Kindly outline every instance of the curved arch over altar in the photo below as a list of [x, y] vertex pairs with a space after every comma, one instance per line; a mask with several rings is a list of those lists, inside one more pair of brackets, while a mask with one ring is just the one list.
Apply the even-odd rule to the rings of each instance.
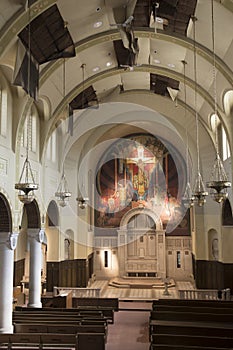
[[119, 273], [119, 277], [166, 277], [166, 257], [165, 234], [165, 230], [163, 230], [161, 220], [155, 211], [142, 207], [138, 207], [130, 210], [122, 217], [121, 223], [118, 231], [118, 251]]
[[139, 206], [139, 207], [134, 208], [125, 213], [121, 220], [120, 224], [120, 228], [127, 226], [128, 222], [135, 216], [143, 214], [148, 216], [153, 220], [155, 224], [157, 229], [162, 230], [163, 228], [162, 222], [160, 217], [157, 215], [155, 211], [148, 208], [142, 207]]

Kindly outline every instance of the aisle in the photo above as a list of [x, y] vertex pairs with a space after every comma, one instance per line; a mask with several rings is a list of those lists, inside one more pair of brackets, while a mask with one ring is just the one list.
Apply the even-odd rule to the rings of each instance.
[[149, 350], [149, 334], [148, 329], [149, 315], [149, 311], [131, 311], [119, 311], [115, 313], [115, 323], [108, 326], [108, 341], [106, 345], [106, 350]]

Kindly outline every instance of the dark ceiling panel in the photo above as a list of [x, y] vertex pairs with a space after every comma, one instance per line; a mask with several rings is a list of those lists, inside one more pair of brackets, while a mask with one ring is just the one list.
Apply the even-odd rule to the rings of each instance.
[[157, 16], [167, 20], [169, 25], [164, 25], [164, 30], [168, 32], [175, 32], [186, 36], [187, 27], [191, 16], [194, 15], [196, 6], [197, 0], [138, 0], [135, 7], [134, 16], [134, 21], [133, 23], [135, 27], [148, 27], [150, 22], [150, 18], [152, 11], [153, 7], [157, 2], [160, 6], [156, 10]]
[[75, 47], [73, 41], [69, 32], [67, 28], [65, 27], [63, 18], [62, 18], [57, 5], [53, 5], [47, 10], [33, 20], [30, 24], [30, 34], [29, 31], [29, 26], [25, 27], [19, 34], [19, 37], [23, 43], [26, 48], [28, 48], [30, 42], [31, 53], [36, 60], [40, 64], [56, 59], [64, 57], [71, 57], [75, 56]]
[[157, 94], [164, 96], [168, 96], [170, 97], [169, 93], [167, 89], [169, 87], [176, 90], [179, 90], [179, 81], [176, 80], [168, 77], [156, 74], [150, 74], [150, 90], [156, 93]]
[[121, 66], [130, 65], [128, 66], [133, 66], [135, 57], [134, 53], [125, 48], [122, 42], [122, 40], [117, 40], [113, 42], [114, 46], [114, 48], [118, 64], [119, 68]]
[[135, 27], [149, 27], [150, 17], [150, 10], [151, 6], [150, 5], [150, 1], [146, 0], [138, 0], [134, 11], [134, 21], [133, 23]]
[[73, 110], [80, 109], [84, 109], [90, 107], [98, 106], [98, 100], [96, 95], [96, 91], [93, 88], [93, 86], [89, 86], [89, 87], [75, 97], [70, 104], [70, 106]]

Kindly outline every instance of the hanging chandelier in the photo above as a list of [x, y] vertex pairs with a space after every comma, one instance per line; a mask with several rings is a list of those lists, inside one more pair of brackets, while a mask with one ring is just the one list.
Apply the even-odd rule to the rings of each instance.
[[202, 207], [206, 201], [206, 197], [208, 194], [208, 192], [206, 192], [204, 184], [200, 170], [200, 159], [199, 138], [199, 117], [197, 109], [197, 69], [196, 48], [196, 22], [197, 18], [194, 16], [192, 16], [193, 26], [193, 39], [194, 61], [194, 71], [195, 93], [195, 111], [196, 131], [196, 135], [197, 157], [197, 176], [195, 182], [193, 193], [194, 202], [199, 206]]
[[[15, 189], [19, 190], [18, 197], [21, 202], [25, 204], [27, 204], [31, 203], [34, 199], [34, 190], [38, 190], [38, 186], [35, 182], [31, 167], [31, 165], [28, 159], [28, 154], [27, 155], [22, 169], [22, 172], [18, 183], [15, 184]], [[28, 149], [27, 148], [27, 153], [28, 153]]]
[[[56, 199], [57, 197], [58, 204], [62, 207], [63, 207], [67, 206], [69, 202], [69, 198], [71, 197], [71, 193], [69, 190], [67, 181], [65, 175], [64, 168], [64, 164], [63, 167], [61, 179], [57, 190], [55, 194]], [[65, 80], [66, 76], [66, 72], [65, 67], [66, 69], [65, 62], [65, 57], [63, 60], [63, 97], [64, 99], [66, 95], [65, 86], [66, 82]]]
[[185, 116], [186, 130], [186, 164], [187, 178], [187, 182], [183, 198], [182, 197], [182, 202], [185, 208], [189, 208], [194, 205], [194, 199], [190, 183], [190, 178], [189, 163], [188, 150], [189, 152], [188, 137], [187, 118], [187, 100], [186, 81], [186, 66], [187, 62], [184, 60], [182, 60], [182, 61], [184, 68], [184, 95], [185, 109], [184, 118]]
[[83, 197], [79, 197], [75, 199], [78, 201], [78, 205], [80, 209], [85, 209], [87, 206], [89, 199], [90, 198], [85, 197], [87, 198]]
[[[19, 190], [18, 197], [23, 204], [27, 204], [31, 203], [34, 199], [34, 190], [38, 190], [38, 184], [35, 183], [34, 177], [32, 171], [31, 165], [29, 159], [29, 129], [31, 129], [30, 116], [29, 114], [26, 119], [26, 158], [23, 165], [22, 171], [20, 177], [19, 182], [15, 184], [15, 189]], [[31, 50], [31, 39], [30, 22], [31, 18], [29, 2], [27, 3], [29, 19], [28, 20], [28, 48], [27, 52], [28, 58], [28, 95], [30, 99], [29, 90], [30, 92], [30, 72]]]
[[215, 144], [216, 156], [213, 167], [210, 180], [207, 184], [207, 186], [210, 190], [211, 197], [218, 203], [220, 203], [226, 199], [228, 195], [227, 188], [231, 187], [231, 183], [228, 181], [226, 173], [220, 156], [219, 149], [218, 139], [217, 120], [218, 116], [217, 111], [218, 113], [217, 102], [217, 95], [216, 72], [216, 64], [215, 43], [214, 20], [214, 5], [213, 0], [211, 0], [212, 37], [213, 62], [213, 77], [214, 99], [214, 114], [215, 126], [214, 130], [215, 134]]
[[69, 198], [71, 197], [71, 193], [68, 188], [68, 184], [65, 176], [64, 169], [63, 167], [63, 171], [62, 175], [61, 180], [58, 187], [57, 191], [55, 194], [56, 199], [57, 197], [58, 204], [62, 207], [63, 207], [67, 206], [69, 202]]

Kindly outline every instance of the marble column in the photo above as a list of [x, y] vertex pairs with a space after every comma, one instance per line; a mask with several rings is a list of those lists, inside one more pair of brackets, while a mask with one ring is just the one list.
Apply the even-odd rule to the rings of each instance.
[[14, 260], [14, 249], [16, 248], [18, 236], [18, 233], [0, 232], [0, 333], [13, 333], [12, 317], [13, 305], [13, 282]]
[[28, 229], [28, 235], [30, 246], [30, 251], [29, 274], [29, 298], [28, 307], [33, 307], [38, 308], [42, 307], [41, 300], [41, 279], [42, 259], [41, 244], [43, 240], [44, 236], [44, 231], [40, 229]]

